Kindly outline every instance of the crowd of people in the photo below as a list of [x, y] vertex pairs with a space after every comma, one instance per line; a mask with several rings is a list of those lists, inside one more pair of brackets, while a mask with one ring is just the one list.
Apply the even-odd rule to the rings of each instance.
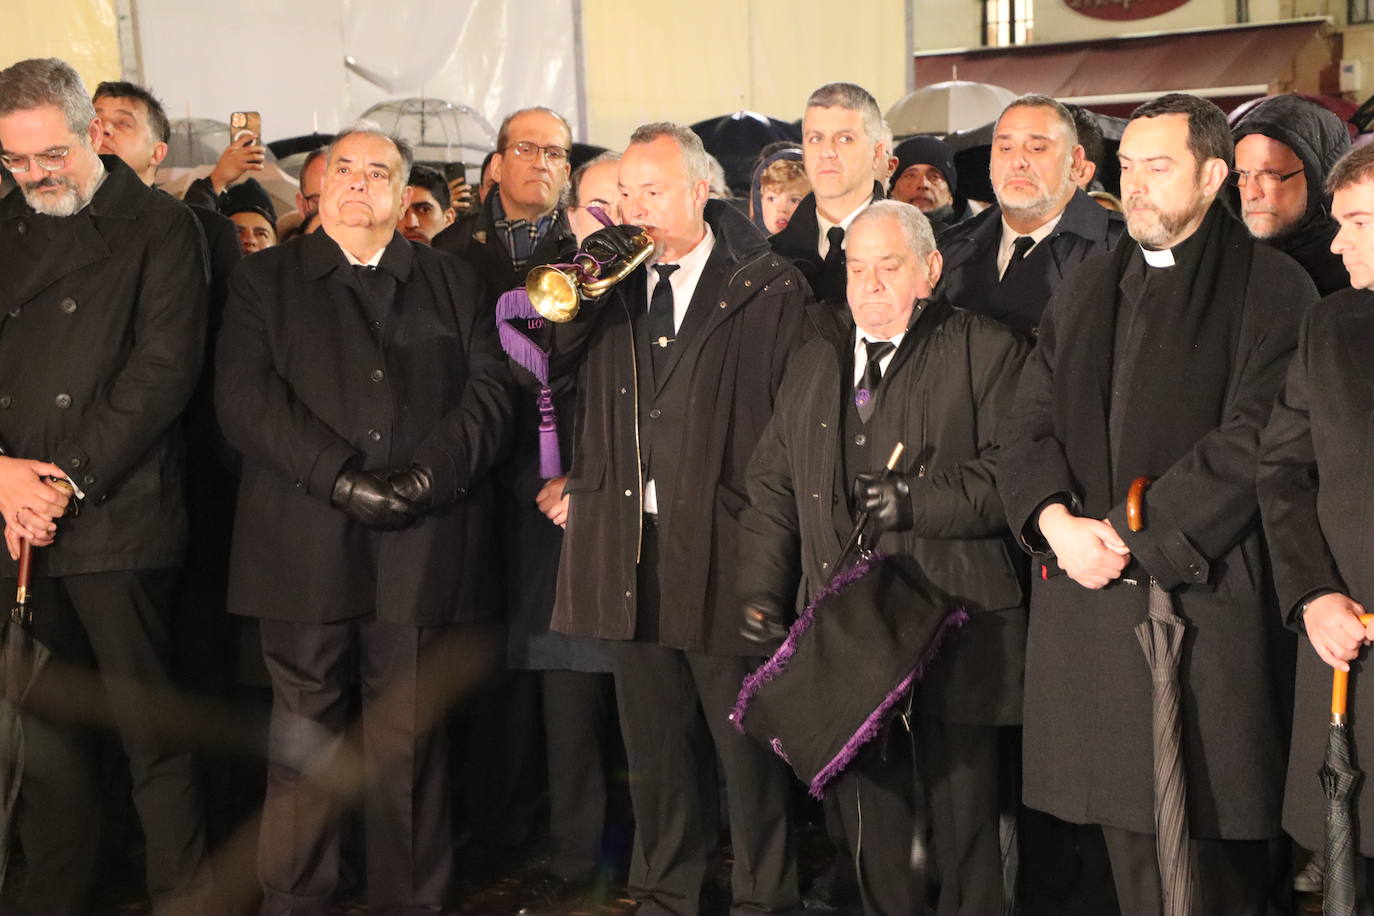
[[[1372, 401], [1364, 346], [1374, 318], [1374, 146], [1357, 146], [1338, 117], [1297, 95], [1266, 98], [1232, 127], [1213, 102], [1175, 92], [1140, 105], [1119, 139], [1120, 195], [1096, 183], [1106, 148], [1092, 115], [1036, 94], [1009, 103], [992, 130], [989, 202], [969, 201], [947, 144], [928, 135], [895, 142], [871, 93], [843, 81], [818, 87], [801, 108], [801, 140], [760, 149], [747, 193], [735, 197], [696, 133], [665, 120], [574, 168], [571, 125], [543, 106], [509, 113], [475, 188], [415, 159], [408, 144], [365, 122], [347, 127], [302, 163], [295, 213], [281, 213], [252, 175], [265, 161], [261, 137], [239, 136], [181, 202], [155, 188], [170, 129], [157, 97], [132, 82], [101, 83], [92, 95], [66, 62], [30, 59], [0, 71], [0, 480], [8, 589], [31, 562], [32, 634], [53, 653], [24, 696], [17, 832], [25, 861], [19, 911], [37, 916], [87, 913], [101, 855], [101, 734], [118, 734], [142, 834], [154, 913], [327, 914], [352, 866], [373, 913], [444, 913], [464, 837], [518, 846], [547, 807], [548, 883], [527, 914], [586, 906], [603, 859], [621, 742], [633, 821], [626, 890], [639, 914], [696, 914], [724, 832], [729, 831], [731, 913], [1000, 914], [1292, 913], [1295, 891], [1323, 888], [1326, 800], [1317, 773], [1326, 749], [1332, 671], [1349, 671], [1354, 760], [1374, 759], [1374, 684], [1359, 671], [1374, 625], [1366, 616]], [[222, 691], [240, 633], [272, 690], [253, 891], [230, 888], [197, 754], [183, 727], [187, 696]], [[1161, 815], [1158, 680], [1138, 632], [1146, 618], [1177, 621], [1175, 821]], [[834, 865], [803, 887], [797, 842], [805, 783], [818, 797]], [[1374, 794], [1355, 793], [1359, 912], [1374, 906]], [[571, 320], [555, 320], [526, 278], [552, 264], [578, 288]], [[779, 685], [810, 677], [815, 692], [778, 707]], [[888, 657], [905, 659], [889, 681], [875, 674]], [[1181, 862], [1165, 854], [1182, 818]]]

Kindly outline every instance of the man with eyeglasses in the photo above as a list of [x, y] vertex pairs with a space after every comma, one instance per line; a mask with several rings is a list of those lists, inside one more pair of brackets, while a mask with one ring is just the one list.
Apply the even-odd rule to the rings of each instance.
[[496, 184], [480, 210], [464, 218], [434, 238], [434, 247], [467, 257], [487, 283], [487, 293], [493, 304], [499, 293], [524, 284], [527, 272], [535, 266], [564, 261], [576, 251], [576, 242], [561, 204], [570, 174], [571, 127], [562, 116], [548, 108], [536, 107], [518, 110], [505, 118], [498, 131], [498, 147], [490, 165]]
[[1240, 212], [1252, 236], [1293, 257], [1308, 273], [1323, 296], [1349, 286], [1348, 273], [1330, 247], [1338, 227], [1330, 212], [1330, 198], [1322, 188], [1331, 166], [1350, 148], [1350, 135], [1342, 119], [1326, 109], [1297, 95], [1281, 95], [1261, 102], [1241, 119], [1232, 130], [1236, 143], [1232, 184], [1238, 193]]
[[[205, 831], [192, 755], [174, 741], [176, 725], [166, 711], [175, 691], [170, 669], [173, 594], [187, 539], [183, 447], [178, 424], [199, 375], [207, 316], [207, 283], [202, 233], [188, 207], [149, 188], [119, 157], [98, 155], [104, 128], [76, 71], [63, 61], [33, 59], [0, 71], [0, 159], [20, 188], [0, 202], [0, 442], [0, 504], [8, 552], [0, 561], [1, 592], [12, 592], [22, 541], [34, 548], [34, 628], [58, 660], [37, 677], [22, 715], [27, 763], [20, 801], [27, 812], [20, 829], [28, 865], [19, 911], [47, 916], [87, 913], [101, 846], [99, 756], [86, 725], [92, 710], [107, 707], [128, 758], [133, 795], [146, 838], [148, 888], [157, 912], [208, 912], [196, 900], [205, 858]], [[51, 481], [65, 481], [75, 495], [61, 495]]]

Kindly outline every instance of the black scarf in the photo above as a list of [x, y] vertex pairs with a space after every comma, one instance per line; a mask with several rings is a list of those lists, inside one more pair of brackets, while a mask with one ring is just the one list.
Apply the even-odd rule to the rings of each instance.
[[1123, 499], [1131, 481], [1139, 476], [1160, 477], [1222, 421], [1240, 331], [1254, 243], [1243, 225], [1218, 204], [1214, 204], [1198, 230], [1200, 248], [1172, 270], [1192, 273], [1170, 278], [1170, 286], [1186, 294], [1171, 296], [1146, 295], [1139, 319], [1145, 323], [1128, 386], [1117, 467], [1110, 467], [1108, 436], [1115, 330], [1119, 301], [1118, 283], [1139, 246], [1129, 242], [1116, 246], [1104, 268], [1080, 274], [1081, 296], [1095, 307], [1082, 309], [1075, 327], [1057, 329], [1063, 338], [1056, 376], [1056, 421], [1069, 463], [1082, 492], [1084, 514], [1101, 519]]

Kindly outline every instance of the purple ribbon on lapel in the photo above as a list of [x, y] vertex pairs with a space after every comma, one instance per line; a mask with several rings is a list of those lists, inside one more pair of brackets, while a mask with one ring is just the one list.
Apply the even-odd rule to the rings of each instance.
[[539, 431], [540, 473], [545, 479], [562, 476], [563, 468], [558, 439], [557, 421], [549, 380], [549, 353], [511, 322], [524, 320], [526, 329], [532, 330], [541, 327], [544, 320], [533, 307], [524, 288], [517, 288], [502, 294], [497, 301], [496, 312], [499, 339], [502, 348], [509, 357], [532, 374], [541, 385], [537, 403], [540, 416]]

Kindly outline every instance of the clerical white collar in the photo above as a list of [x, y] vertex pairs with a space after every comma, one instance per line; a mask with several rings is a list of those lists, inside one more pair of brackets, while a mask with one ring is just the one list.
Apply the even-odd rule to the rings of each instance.
[[1167, 268], [1175, 266], [1176, 262], [1173, 254], [1172, 249], [1151, 249], [1141, 246], [1141, 249], [1144, 259], [1149, 266], [1157, 268]]

